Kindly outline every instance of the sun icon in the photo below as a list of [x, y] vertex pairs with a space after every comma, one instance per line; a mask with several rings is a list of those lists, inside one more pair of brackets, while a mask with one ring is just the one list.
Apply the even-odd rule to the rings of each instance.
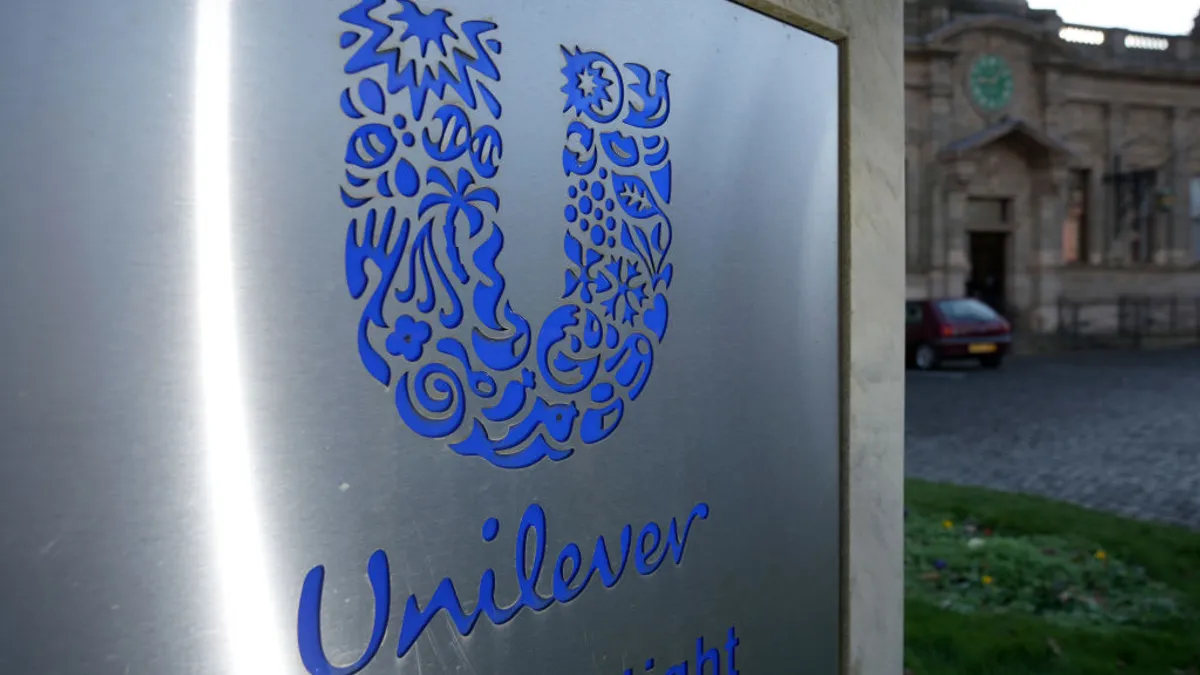
[[574, 53], [563, 47], [562, 51], [567, 63], [562, 70], [568, 82], [562, 88], [563, 93], [568, 97], [564, 112], [574, 109], [577, 114], [597, 114], [605, 105], [614, 102], [608, 90], [613, 86], [614, 81], [606, 76], [605, 68], [609, 68], [616, 74], [616, 67], [605, 57], [596, 53], [582, 52], [577, 46]]
[[445, 38], [457, 39], [458, 35], [448, 26], [449, 12], [442, 9], [436, 9], [427, 14], [422, 12], [412, 0], [400, 0], [402, 10], [389, 16], [390, 19], [404, 23], [406, 27], [400, 38], [401, 42], [416, 36], [420, 41], [422, 57], [427, 56], [427, 51], [430, 44], [434, 44], [444, 57], [449, 55], [444, 44]]

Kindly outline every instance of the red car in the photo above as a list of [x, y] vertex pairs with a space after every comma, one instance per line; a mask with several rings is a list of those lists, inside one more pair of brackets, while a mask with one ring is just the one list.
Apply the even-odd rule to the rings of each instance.
[[999, 368], [1008, 353], [1011, 342], [1011, 325], [988, 305], [971, 298], [906, 301], [906, 344], [907, 364], [921, 370], [936, 369], [944, 360], [977, 359], [983, 367], [992, 369]]

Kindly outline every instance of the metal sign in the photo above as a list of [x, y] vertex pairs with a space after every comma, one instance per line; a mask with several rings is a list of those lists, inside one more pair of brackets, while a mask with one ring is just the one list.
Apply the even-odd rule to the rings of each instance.
[[[198, 1], [193, 22], [146, 2], [126, 16], [67, 1], [63, 14], [87, 36], [63, 48], [89, 57], [62, 81], [3, 71], [25, 84], [25, 101], [0, 101], [1, 132], [22, 174], [4, 185], [0, 293], [7, 311], [5, 367], [13, 394], [0, 409], [10, 461], [0, 485], [12, 529], [2, 560], [6, 582], [22, 584], [5, 606], [22, 628], [6, 631], [0, 664], [59, 673], [587, 673], [666, 675], [835, 671], [840, 637], [837, 47], [797, 29], [724, 0], [488, 2], [482, 0]], [[0, 36], [18, 46], [36, 38], [38, 21], [6, 6], [4, 26], [34, 26], [32, 38], [3, 28]], [[50, 199], [59, 185], [83, 186], [74, 198]], [[72, 158], [53, 180], [47, 156]], [[66, 103], [58, 118], [39, 108]]]

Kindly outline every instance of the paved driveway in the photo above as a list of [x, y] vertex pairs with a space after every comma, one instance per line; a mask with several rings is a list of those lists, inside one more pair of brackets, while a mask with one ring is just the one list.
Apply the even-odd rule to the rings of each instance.
[[973, 369], [929, 374], [909, 372], [907, 384], [907, 472], [910, 476], [1043, 495], [1132, 516], [1176, 523], [1200, 530], [1200, 350], [1161, 352], [1094, 352], [1051, 357], [1012, 358], [999, 373]]

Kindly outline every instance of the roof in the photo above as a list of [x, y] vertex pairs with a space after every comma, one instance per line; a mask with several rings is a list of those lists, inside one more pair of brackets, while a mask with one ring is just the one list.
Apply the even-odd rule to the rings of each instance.
[[956, 158], [1011, 136], [1017, 136], [1043, 149], [1049, 154], [1069, 157], [1073, 155], [1066, 145], [1032, 126], [1023, 120], [1005, 116], [996, 123], [982, 130], [952, 142], [945, 146], [938, 154], [944, 158]]

